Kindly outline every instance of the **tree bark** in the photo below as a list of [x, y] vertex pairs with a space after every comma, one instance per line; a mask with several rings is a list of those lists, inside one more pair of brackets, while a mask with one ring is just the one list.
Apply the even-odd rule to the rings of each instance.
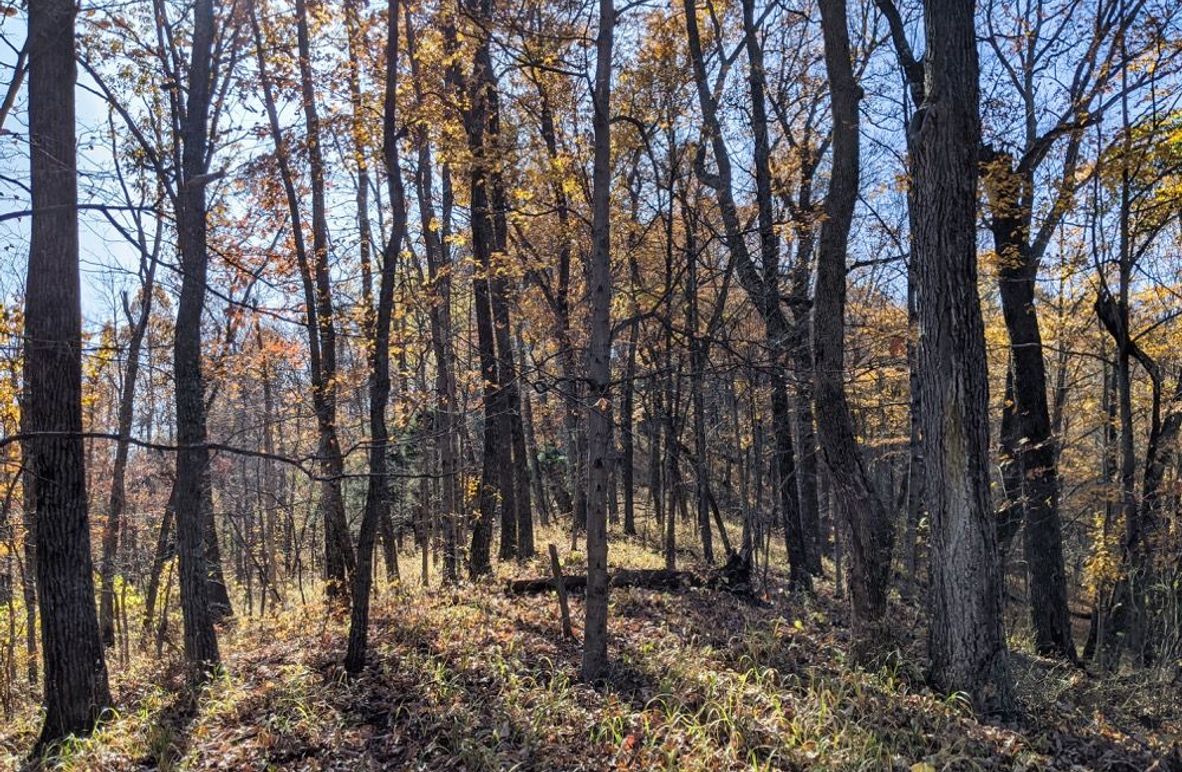
[[383, 154], [392, 219], [391, 233], [383, 254], [373, 341], [370, 353], [369, 473], [364, 513], [358, 541], [356, 570], [353, 579], [352, 606], [345, 669], [352, 674], [360, 673], [366, 658], [370, 592], [372, 585], [374, 547], [380, 519], [389, 495], [387, 476], [388, 432], [386, 414], [391, 388], [389, 356], [393, 298], [397, 260], [406, 234], [407, 218], [404, 190], [399, 162], [397, 96], [399, 56], [398, 19], [399, 0], [387, 0], [386, 68], [383, 125]]
[[82, 432], [81, 300], [77, 212], [77, 176], [75, 138], [74, 4], [69, 0], [44, 0], [30, 5], [28, 15], [30, 180], [33, 207], [24, 317], [24, 429], [30, 433], [51, 432], [58, 436], [27, 439], [23, 449], [29, 477], [35, 479], [36, 573], [44, 667], [44, 720], [37, 746], [38, 752], [70, 734], [88, 734], [111, 701], [95, 606]]
[[849, 581], [855, 628], [864, 643], [881, 642], [890, 577], [892, 529], [889, 514], [869, 479], [855, 436], [853, 421], [844, 390], [844, 319], [846, 288], [846, 252], [859, 181], [859, 144], [858, 105], [860, 93], [852, 68], [845, 0], [821, 0], [820, 7], [833, 117], [833, 160], [823, 222], [820, 231], [814, 311], [814, 372], [819, 434], [827, 468], [840, 471], [830, 476], [848, 539], [850, 559]]
[[920, 379], [928, 513], [931, 520], [931, 615], [929, 639], [932, 684], [942, 692], [962, 691], [984, 712], [1009, 712], [1013, 706], [1002, 620], [1002, 589], [990, 489], [988, 446], [988, 390], [983, 325], [977, 288], [976, 215], [980, 130], [978, 76], [973, 0], [930, 0], [925, 13], [926, 52], [926, 95], [909, 128], [917, 230], [915, 235], [920, 333], [918, 359]]
[[211, 68], [215, 20], [212, 0], [197, 0], [194, 13], [194, 30], [185, 115], [181, 125], [182, 157], [181, 181], [177, 195], [177, 234], [183, 277], [177, 313], [174, 354], [177, 443], [180, 448], [177, 455], [175, 514], [176, 518], [185, 655], [194, 679], [203, 679], [220, 660], [214, 624], [212, 582], [206, 538], [210, 483], [206, 425], [201, 322], [205, 296], [208, 259], [205, 186], [208, 175], [207, 155]]
[[592, 251], [588, 275], [591, 300], [591, 324], [588, 363], [589, 386], [588, 435], [587, 589], [581, 679], [594, 682], [602, 677], [607, 663], [608, 581], [607, 507], [608, 477], [610, 472], [611, 338], [610, 310], [612, 293], [610, 219], [611, 171], [611, 98], [615, 11], [613, 0], [600, 0], [592, 119], [594, 142], [592, 210]]

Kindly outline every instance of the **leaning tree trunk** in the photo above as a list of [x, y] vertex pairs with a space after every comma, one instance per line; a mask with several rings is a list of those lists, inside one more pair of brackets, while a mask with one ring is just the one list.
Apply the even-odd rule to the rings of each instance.
[[983, 325], [977, 288], [976, 211], [980, 134], [978, 73], [973, 0], [930, 0], [925, 17], [927, 52], [925, 59], [927, 93], [909, 128], [917, 231], [915, 235], [920, 333], [918, 357], [928, 508], [931, 526], [929, 650], [932, 682], [942, 693], [965, 692], [980, 710], [1008, 712], [1013, 704], [1002, 621], [1002, 587], [990, 491], [988, 444], [988, 388]]
[[[687, 40], [698, 98], [706, 131], [709, 136], [716, 169], [713, 173], [706, 170], [703, 157], [696, 164], [696, 173], [702, 182], [715, 190], [729, 250], [734, 258], [739, 280], [759, 312], [765, 326], [768, 355], [772, 364], [772, 420], [779, 480], [780, 499], [790, 571], [790, 582], [794, 587], [806, 588], [812, 585], [808, 568], [808, 538], [799, 510], [791, 413], [786, 384], [785, 361], [791, 330], [783, 310], [778, 285], [778, 244], [775, 238], [770, 203], [760, 207], [762, 272], [756, 267], [746, 243], [745, 229], [734, 199], [732, 166], [718, 115], [718, 105], [709, 83], [698, 25], [695, 0], [684, 0]], [[760, 155], [770, 148], [757, 149], [756, 173], [770, 187], [770, 174], [761, 171]], [[752, 80], [753, 96], [762, 93], [757, 86], [761, 79]], [[763, 143], [757, 130], [756, 140]]]
[[82, 432], [81, 299], [78, 244], [75, 121], [74, 3], [69, 0], [41, 0], [30, 5], [28, 19], [30, 176], [33, 211], [26, 291], [24, 357], [24, 430], [35, 435], [24, 442], [24, 458], [35, 483], [36, 571], [44, 665], [44, 719], [38, 750], [72, 733], [87, 734], [111, 701], [95, 606]]
[[345, 517], [341, 481], [344, 470], [336, 429], [336, 351], [330, 276], [327, 265], [327, 227], [324, 210], [323, 163], [319, 147], [319, 118], [315, 109], [312, 75], [308, 61], [309, 49], [306, 10], [302, 1], [296, 5], [301, 85], [308, 136], [313, 195], [313, 234], [312, 255], [308, 253], [302, 225], [303, 219], [287, 142], [280, 125], [268, 63], [265, 53], [270, 41], [266, 38], [254, 5], [249, 6], [249, 19], [255, 45], [259, 76], [278, 169], [292, 225], [292, 239], [303, 291], [305, 314], [304, 325], [309, 347], [309, 363], [313, 408], [317, 420], [319, 470], [321, 474], [320, 515], [324, 522], [327, 592], [331, 598], [342, 600], [348, 590], [346, 582], [354, 560]]
[[146, 261], [147, 269], [141, 291], [139, 315], [134, 324], [128, 344], [126, 366], [118, 410], [118, 438], [113, 466], [108, 512], [108, 520], [104, 527], [100, 565], [100, 601], [99, 618], [100, 632], [105, 648], [115, 644], [114, 580], [121, 520], [126, 501], [125, 481], [138, 375], [142, 345], [150, 317], [157, 259], [155, 252]]

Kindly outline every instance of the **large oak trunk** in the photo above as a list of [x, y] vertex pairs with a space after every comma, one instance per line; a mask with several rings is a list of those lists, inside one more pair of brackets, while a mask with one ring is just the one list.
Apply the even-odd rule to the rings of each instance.
[[964, 691], [979, 709], [1008, 712], [1013, 706], [1002, 620], [1002, 587], [990, 491], [988, 444], [988, 392], [983, 325], [977, 288], [976, 209], [980, 133], [977, 54], [972, 0], [931, 0], [926, 12], [926, 96], [910, 127], [916, 228], [915, 236], [919, 340], [918, 359], [927, 499], [931, 525], [929, 649], [933, 684], [942, 692]]
[[44, 699], [45, 717], [38, 745], [39, 749], [71, 733], [88, 733], [111, 700], [95, 608], [82, 431], [81, 304], [78, 243], [75, 135], [74, 3], [69, 0], [42, 0], [29, 6], [29, 135], [32, 218], [25, 311], [23, 430], [31, 434], [50, 433], [54, 436], [34, 436], [25, 441], [26, 482], [32, 481], [36, 525], [36, 574], [45, 678]]

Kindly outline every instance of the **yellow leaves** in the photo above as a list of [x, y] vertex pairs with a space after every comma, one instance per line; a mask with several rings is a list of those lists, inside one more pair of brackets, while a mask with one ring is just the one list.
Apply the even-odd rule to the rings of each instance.
[[[1120, 541], [1119, 534], [1123, 527], [1118, 523], [1108, 523], [1106, 513], [1098, 510], [1093, 516], [1091, 526], [1091, 551], [1085, 563], [1084, 586], [1095, 596], [1102, 588], [1109, 586], [1120, 578]], [[1117, 496], [1117, 491], [1107, 491], [1107, 496]]]

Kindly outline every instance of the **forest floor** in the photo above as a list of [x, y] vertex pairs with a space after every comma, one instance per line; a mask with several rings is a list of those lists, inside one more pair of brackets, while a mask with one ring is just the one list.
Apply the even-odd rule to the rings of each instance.
[[[845, 604], [833, 596], [832, 582], [821, 581], [814, 597], [789, 596], [775, 569], [768, 578], [767, 606], [754, 606], [726, 593], [698, 589], [675, 593], [630, 589], [613, 590], [610, 622], [612, 670], [607, 685], [595, 689], [577, 682], [580, 644], [563, 638], [554, 595], [511, 597], [503, 592], [504, 577], [546, 575], [541, 559], [528, 565], [503, 567], [496, 583], [445, 589], [417, 587], [417, 575], [399, 588], [383, 587], [375, 603], [369, 666], [361, 677], [349, 681], [341, 668], [348, 618], [289, 592], [289, 608], [264, 618], [240, 619], [221, 630], [224, 671], [196, 695], [186, 690], [176, 656], [133, 655], [129, 663], [110, 665], [117, 710], [94, 736], [59, 747], [55, 761], [66, 769], [294, 769], [306, 770], [437, 769], [642, 770], [797, 769], [938, 770], [949, 769], [1182, 770], [1182, 694], [1158, 671], [1100, 677], [1019, 652], [1012, 658], [1023, 715], [1004, 724], [979, 721], [962, 699], [934, 694], [925, 685], [921, 620], [914, 608], [896, 601], [892, 614], [899, 647], [889, 664], [872, 673], [851, 666]], [[28, 701], [0, 725], [0, 768], [20, 768], [36, 735], [38, 712]], [[661, 568], [660, 555], [634, 541], [612, 543], [612, 565]], [[576, 595], [571, 608], [577, 636], [584, 608]], [[418, 560], [405, 556], [403, 572], [415, 572]], [[566, 556], [576, 571], [579, 553]]]

